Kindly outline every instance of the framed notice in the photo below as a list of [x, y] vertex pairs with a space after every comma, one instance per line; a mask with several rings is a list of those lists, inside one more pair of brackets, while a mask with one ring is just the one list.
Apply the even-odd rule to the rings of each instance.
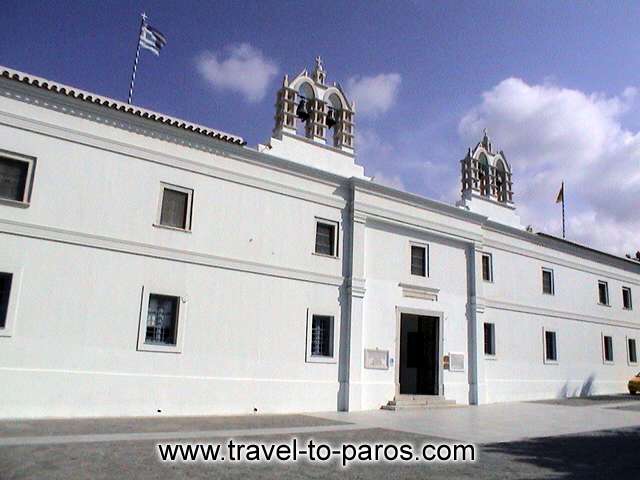
[[389, 354], [388, 350], [369, 349], [365, 349], [364, 362], [365, 368], [370, 369], [387, 370], [389, 367]]

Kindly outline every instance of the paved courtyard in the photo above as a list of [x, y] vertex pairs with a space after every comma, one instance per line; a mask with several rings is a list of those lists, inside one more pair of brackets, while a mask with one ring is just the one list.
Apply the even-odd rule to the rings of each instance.
[[[472, 478], [476, 479], [505, 478], [609, 478], [620, 475], [630, 478], [640, 478], [640, 397], [611, 396], [591, 398], [395, 412], [381, 411], [350, 413], [324, 413], [309, 415], [265, 415], [234, 417], [140, 418], [22, 421], [0, 421], [0, 479], [91, 479], [134, 478], [138, 479], [213, 478], [381, 478]], [[335, 461], [320, 463], [301, 461], [293, 463], [231, 463], [227, 462], [163, 463], [158, 460], [156, 444], [163, 442], [193, 442], [222, 443], [229, 439], [251, 442], [288, 442], [295, 437], [303, 444], [309, 438], [334, 445], [347, 443], [410, 443], [417, 446], [427, 443], [468, 442], [477, 445], [477, 461], [456, 463], [413, 462], [409, 463], [355, 463], [344, 469]]]

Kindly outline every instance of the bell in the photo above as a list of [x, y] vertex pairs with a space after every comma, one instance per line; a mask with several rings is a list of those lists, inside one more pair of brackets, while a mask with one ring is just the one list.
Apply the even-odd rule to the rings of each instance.
[[326, 124], [328, 129], [329, 129], [333, 128], [336, 124], [337, 123], [334, 117], [334, 113], [332, 109], [331, 108], [328, 112], [326, 120]]
[[301, 99], [297, 108], [296, 112], [296, 116], [302, 120], [302, 122], [306, 122], [309, 118], [310, 116], [307, 110], [306, 105], [306, 101], [303, 99]]

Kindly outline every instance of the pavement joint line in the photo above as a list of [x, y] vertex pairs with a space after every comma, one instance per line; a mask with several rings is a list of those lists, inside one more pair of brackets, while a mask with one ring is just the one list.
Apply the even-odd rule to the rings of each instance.
[[298, 434], [371, 429], [371, 426], [350, 424], [343, 425], [264, 428], [219, 430], [197, 431], [147, 432], [114, 433], [104, 434], [83, 434], [36, 436], [10, 437], [0, 438], [0, 447], [36, 445], [49, 445], [83, 443], [94, 443], [126, 441], [161, 440], [186, 440], [191, 439], [244, 437], [249, 436], [265, 436], [285, 434]]

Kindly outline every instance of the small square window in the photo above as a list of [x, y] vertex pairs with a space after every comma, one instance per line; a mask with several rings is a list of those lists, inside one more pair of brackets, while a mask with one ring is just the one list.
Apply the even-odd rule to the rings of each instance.
[[552, 331], [545, 330], [544, 334], [545, 336], [545, 360], [548, 362], [557, 362], [557, 349], [556, 332]]
[[179, 293], [171, 288], [171, 279], [162, 278], [158, 280], [151, 286], [145, 286], [142, 290], [142, 302], [140, 315], [137, 347], [137, 351], [176, 353], [181, 353], [184, 335], [187, 304], [187, 297], [183, 293]]
[[607, 282], [603, 281], [599, 281], [598, 284], [598, 298], [599, 304], [604, 305], [609, 305], [609, 301], [608, 286]]
[[337, 257], [337, 223], [320, 220], [316, 220], [315, 254]]
[[31, 188], [35, 165], [35, 159], [33, 158], [2, 151], [0, 151], [0, 200], [4, 200], [16, 204], [28, 204], [30, 200]]
[[483, 280], [489, 282], [493, 282], [492, 259], [492, 255], [490, 254], [486, 253], [482, 255], [482, 276]]
[[554, 274], [552, 269], [542, 268], [542, 289], [544, 294], [554, 295]]
[[607, 363], [613, 363], [614, 359], [612, 337], [604, 335], [603, 338], [603, 351], [604, 361]]
[[631, 364], [636, 364], [637, 362], [637, 357], [636, 340], [633, 338], [628, 338], [627, 340], [628, 352], [628, 363]]
[[624, 309], [631, 310], [633, 307], [632, 303], [632, 299], [631, 288], [627, 287], [622, 287], [623, 307]]
[[161, 189], [161, 196], [159, 213], [157, 225], [181, 230], [189, 231], [191, 227], [192, 206], [193, 190], [166, 184], [162, 184]]
[[427, 270], [427, 259], [428, 255], [426, 246], [411, 245], [411, 274], [424, 277], [428, 275]]
[[485, 355], [495, 356], [496, 352], [495, 343], [495, 325], [492, 323], [484, 323], [484, 351]]
[[177, 339], [177, 332], [179, 301], [179, 297], [154, 294], [150, 294], [147, 315], [145, 343], [159, 345], [168, 345], [175, 346]]
[[313, 314], [307, 310], [307, 336], [306, 361], [310, 363], [336, 363], [336, 335], [337, 329], [335, 317], [329, 314]]
[[0, 329], [4, 329], [6, 327], [7, 323], [8, 310], [13, 276], [11, 273], [0, 272]]

